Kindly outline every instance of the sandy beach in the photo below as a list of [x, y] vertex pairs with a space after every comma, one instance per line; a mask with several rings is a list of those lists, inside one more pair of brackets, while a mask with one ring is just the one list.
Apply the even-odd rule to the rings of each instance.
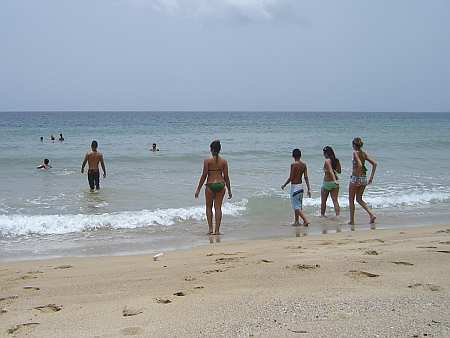
[[228, 243], [225, 236], [222, 242], [185, 251], [169, 252], [155, 261], [151, 255], [112, 257], [67, 258], [61, 259], [4, 263], [0, 267], [0, 335], [6, 337], [113, 337], [132, 336], [153, 337], [250, 336], [275, 337], [294, 336], [317, 337], [333, 336], [340, 337], [450, 337], [450, 227], [433, 227], [346, 232], [324, 235]]

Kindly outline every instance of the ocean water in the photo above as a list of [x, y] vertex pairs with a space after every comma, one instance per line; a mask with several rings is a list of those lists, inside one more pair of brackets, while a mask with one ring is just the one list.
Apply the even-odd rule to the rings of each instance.
[[[351, 170], [352, 138], [360, 135], [365, 141], [364, 148], [379, 164], [374, 184], [367, 189], [366, 198], [378, 217], [378, 227], [449, 222], [450, 178], [448, 171], [450, 164], [450, 114], [424, 113], [353, 113], [231, 112], [9, 112], [0, 114], [0, 260], [76, 255], [121, 254], [156, 251], [187, 247], [208, 242], [202, 195], [199, 200], [194, 199], [194, 193], [202, 168], [202, 160], [209, 156], [209, 143], [218, 137], [222, 143], [222, 154], [229, 162], [233, 199], [225, 202], [222, 241], [273, 236], [298, 235], [292, 227], [283, 226], [293, 222], [288, 193], [279, 188], [289, 174], [292, 148], [302, 149], [303, 159], [307, 164], [313, 192], [312, 198], [304, 200], [305, 209], [312, 219], [311, 233], [348, 221], [348, 179]], [[320, 187], [323, 175], [322, 147], [331, 144], [342, 164], [340, 201], [343, 208], [341, 218], [320, 219]], [[102, 191], [93, 194], [89, 192], [86, 175], [80, 173], [81, 162], [93, 139], [97, 140], [105, 158], [108, 176], [101, 181]], [[46, 157], [54, 168], [46, 172], [35, 169]], [[367, 216], [359, 211], [357, 215], [358, 228], [367, 228]], [[50, 142], [49, 136], [64, 133], [65, 142]], [[154, 141], [161, 150], [156, 153], [148, 151]], [[330, 204], [328, 214], [334, 214]]]

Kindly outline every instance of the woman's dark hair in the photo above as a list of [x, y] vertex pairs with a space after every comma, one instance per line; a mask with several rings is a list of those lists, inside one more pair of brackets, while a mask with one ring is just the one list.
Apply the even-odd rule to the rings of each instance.
[[339, 159], [337, 159], [333, 150], [332, 147], [328, 146], [327, 146], [323, 148], [323, 152], [326, 157], [331, 160], [332, 168], [333, 170], [337, 170], [337, 167], [339, 163]]
[[213, 156], [216, 157], [218, 156], [221, 150], [221, 144], [219, 140], [214, 140], [210, 145], [210, 149]]
[[44, 164], [49, 164], [49, 159], [44, 159]]
[[353, 146], [355, 146], [358, 150], [362, 148], [363, 146], [363, 142], [361, 138], [359, 137], [355, 137], [357, 138], [354, 138], [352, 142]]
[[300, 149], [296, 148], [297, 149], [294, 149], [292, 153], [292, 157], [294, 157], [296, 159], [300, 159], [301, 157], [301, 153]]

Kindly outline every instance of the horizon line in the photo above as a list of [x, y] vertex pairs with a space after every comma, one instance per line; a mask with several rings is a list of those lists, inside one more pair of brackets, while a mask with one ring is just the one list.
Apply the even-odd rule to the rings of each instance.
[[34, 113], [60, 113], [71, 112], [75, 113], [92, 112], [132, 112], [155, 113], [450, 113], [450, 111], [393, 111], [383, 110], [379, 111], [363, 110], [292, 110], [140, 110], [142, 109], [135, 110], [131, 109], [121, 110], [112, 110], [108, 109], [102, 110], [97, 109], [89, 110], [66, 110], [0, 110], [0, 113], [15, 113], [19, 112]]

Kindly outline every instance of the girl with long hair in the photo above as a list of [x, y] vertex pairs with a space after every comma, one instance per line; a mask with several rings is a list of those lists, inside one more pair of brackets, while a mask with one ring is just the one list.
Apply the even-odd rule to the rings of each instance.
[[333, 203], [336, 216], [340, 216], [340, 207], [338, 199], [339, 191], [339, 187], [338, 176], [341, 172], [341, 167], [339, 159], [337, 159], [333, 150], [330, 146], [323, 147], [323, 154], [325, 158], [324, 167], [324, 178], [321, 190], [321, 216], [325, 218], [326, 204], [329, 194], [331, 196]]

